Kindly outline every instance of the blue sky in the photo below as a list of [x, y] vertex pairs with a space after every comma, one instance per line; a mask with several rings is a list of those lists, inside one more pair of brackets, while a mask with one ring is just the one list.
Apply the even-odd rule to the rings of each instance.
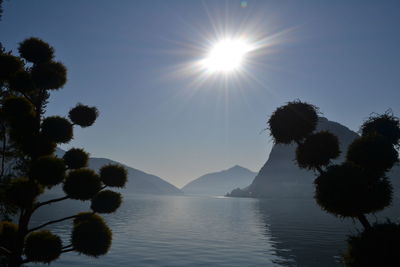
[[[225, 169], [238, 164], [257, 172], [265, 162], [272, 145], [268, 132], [263, 132], [267, 118], [275, 108], [296, 98], [318, 105], [324, 116], [356, 130], [372, 111], [381, 113], [391, 108], [396, 115], [400, 115], [400, 5], [395, 1], [248, 1], [245, 8], [242, 1], [105, 1], [101, 0], [91, 1], [12, 0], [4, 2], [4, 14], [0, 26], [1, 41], [7, 48], [15, 51], [19, 41], [31, 36], [42, 38], [55, 47], [57, 60], [63, 61], [68, 68], [68, 82], [64, 89], [54, 93], [48, 106], [48, 114], [66, 115], [69, 109], [78, 102], [98, 106], [101, 116], [93, 127], [76, 130], [73, 142], [67, 146], [83, 147], [95, 157], [107, 157], [161, 177], [179, 187], [204, 173]], [[251, 37], [267, 39], [266, 46], [253, 53], [243, 67], [247, 72], [227, 77], [218, 74], [207, 77], [191, 69], [191, 63], [202, 58], [210, 44], [221, 37], [221, 33], [228, 34], [244, 34]]]

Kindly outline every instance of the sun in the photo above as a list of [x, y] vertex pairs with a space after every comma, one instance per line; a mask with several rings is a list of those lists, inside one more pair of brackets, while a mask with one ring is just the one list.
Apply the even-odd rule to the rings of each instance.
[[247, 54], [252, 50], [252, 46], [246, 40], [242, 39], [224, 39], [215, 43], [210, 49], [205, 59], [201, 61], [202, 66], [209, 72], [214, 73], [218, 72], [227, 73], [240, 69]]

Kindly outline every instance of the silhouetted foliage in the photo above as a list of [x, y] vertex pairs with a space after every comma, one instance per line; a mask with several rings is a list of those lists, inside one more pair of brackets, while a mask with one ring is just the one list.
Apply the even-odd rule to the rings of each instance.
[[349, 147], [347, 153], [346, 157], [347, 161], [352, 162], [370, 171], [378, 172], [382, 174], [392, 168], [394, 164], [398, 161], [398, 153], [391, 143], [382, 136], [374, 134], [370, 135], [362, 136], [354, 141]]
[[110, 164], [103, 166], [100, 170], [100, 177], [102, 182], [106, 185], [112, 187], [124, 187], [127, 180], [127, 171], [122, 165], [114, 164]]
[[317, 133], [309, 135], [304, 141], [304, 142], [299, 144], [296, 151], [296, 160], [298, 164], [301, 168], [312, 169], [316, 169], [322, 166], [325, 166], [329, 164], [331, 160], [337, 158], [340, 154], [338, 138], [334, 135], [326, 131], [322, 131]]
[[[4, 206], [15, 211], [17, 224], [4, 221], [0, 221], [0, 252], [5, 254], [7, 264], [14, 267], [31, 262], [49, 263], [55, 260], [63, 253], [75, 251], [94, 257], [106, 254], [111, 244], [112, 232], [96, 212], [107, 213], [115, 212], [121, 204], [122, 199], [121, 194], [104, 189], [109, 186], [124, 187], [128, 174], [123, 166], [105, 166], [102, 170], [102, 178], [94, 171], [86, 168], [89, 155], [82, 149], [72, 148], [61, 159], [54, 155], [57, 143], [69, 143], [73, 137], [73, 125], [85, 127], [92, 125], [98, 116], [97, 108], [79, 104], [69, 112], [69, 119], [58, 116], [43, 118], [50, 94], [50, 90], [58, 90], [65, 84], [67, 71], [62, 63], [54, 61], [54, 48], [38, 38], [29, 38], [19, 44], [20, 57], [14, 56], [0, 47], [0, 138], [1, 144], [0, 201], [1, 212]], [[82, 213], [47, 222], [35, 227], [30, 228], [30, 220], [35, 211], [44, 206], [67, 199], [92, 200], [92, 212]], [[68, 219], [74, 219], [71, 235], [70, 243], [63, 247], [60, 237], [42, 228]], [[66, 196], [41, 202], [36, 199], [48, 188], [61, 183]], [[4, 164], [6, 160], [15, 162], [15, 168], [6, 176], [4, 172]]]
[[82, 127], [86, 127], [90, 126], [94, 123], [98, 116], [98, 111], [96, 107], [90, 107], [85, 105], [79, 104], [73, 108], [69, 111], [69, 117], [72, 122]]
[[385, 139], [394, 145], [399, 145], [400, 137], [400, 123], [399, 119], [392, 114], [386, 113], [382, 115], [376, 115], [372, 116], [362, 124], [361, 129], [361, 134], [364, 136], [374, 134], [382, 135]]
[[328, 132], [313, 133], [316, 127], [317, 119], [316, 107], [298, 101], [291, 102], [279, 108], [273, 113], [268, 122], [275, 143], [281, 143], [288, 144], [294, 141], [298, 144], [296, 155], [297, 164], [302, 168], [318, 170], [319, 174], [315, 181], [315, 199], [322, 209], [338, 217], [346, 217], [357, 218], [364, 227], [364, 231], [348, 240], [348, 249], [343, 261], [347, 266], [399, 266], [399, 258], [396, 258], [394, 251], [399, 249], [399, 225], [385, 224], [371, 226], [365, 215], [379, 211], [390, 205], [392, 200], [392, 185], [385, 175], [398, 161], [398, 153], [395, 147], [399, 145], [400, 135], [400, 124], [399, 119], [391, 114], [377, 115], [372, 116], [360, 126], [362, 135], [351, 143], [346, 153], [346, 161], [338, 165], [331, 165], [331, 160], [339, 156], [338, 140], [334, 135]]
[[41, 193], [43, 193], [43, 187], [35, 181], [25, 177], [21, 177], [19, 178], [15, 178], [10, 181], [7, 188], [6, 192], [5, 192], [7, 200], [12, 204], [17, 206], [21, 208], [26, 208], [32, 204]]
[[31, 71], [33, 81], [38, 88], [53, 90], [61, 88], [66, 82], [66, 77], [67, 71], [65, 67], [62, 63], [58, 62], [47, 62], [38, 65], [34, 65]]
[[47, 230], [42, 230], [40, 231], [32, 232], [26, 237], [25, 244], [25, 248], [24, 252], [28, 260], [34, 262], [51, 263], [49, 262], [56, 260], [60, 256], [62, 248], [62, 242], [59, 236], [53, 234]]
[[316, 186], [315, 194], [315, 198], [318, 204], [326, 211], [340, 217], [353, 217], [357, 218], [360, 214], [370, 213], [379, 211], [390, 205], [392, 200], [392, 188], [387, 178], [377, 176], [351, 163], [343, 163], [345, 164], [331, 166], [324, 172], [322, 172], [314, 182]]
[[7, 221], [1, 221], [0, 224], [0, 246], [5, 248], [10, 251], [12, 251], [16, 248], [17, 244], [18, 226], [17, 224]]
[[298, 101], [290, 102], [274, 111], [268, 121], [270, 131], [273, 138], [276, 143], [288, 144], [292, 142], [298, 142], [304, 139], [308, 135], [312, 133], [315, 129], [317, 125], [318, 119], [317, 111], [316, 107], [310, 104], [304, 102]]
[[31, 168], [31, 177], [37, 180], [40, 184], [51, 187], [60, 183], [64, 180], [66, 168], [64, 160], [51, 156], [46, 156], [38, 158]]
[[97, 194], [93, 197], [91, 205], [91, 209], [95, 212], [102, 213], [112, 213], [116, 211], [120, 206], [122, 201], [122, 197], [121, 194], [110, 190], [103, 190]]
[[87, 167], [88, 162], [89, 158], [89, 154], [87, 153], [82, 149], [77, 148], [73, 148], [69, 150], [64, 154], [63, 159], [65, 163], [68, 167], [70, 169], [77, 169]]
[[92, 198], [101, 188], [101, 182], [99, 177], [93, 170], [87, 169], [79, 169], [77, 170], [71, 170], [67, 176], [64, 183], [63, 188], [64, 192], [72, 199], [84, 200], [88, 200]]
[[73, 137], [73, 127], [71, 123], [66, 119], [58, 116], [51, 116], [53, 117], [48, 117], [43, 120], [42, 127], [42, 134], [50, 140], [57, 143], [66, 143], [70, 141]]
[[348, 237], [348, 248], [343, 258], [344, 264], [349, 267], [395, 267], [400, 266], [399, 248], [400, 244], [400, 225], [390, 222], [380, 224], [376, 224], [370, 228], [363, 231], [357, 235]]
[[9, 88], [14, 91], [18, 92], [27, 93], [31, 92], [35, 90], [35, 85], [31, 75], [28, 71], [22, 70], [17, 72], [9, 79]]
[[74, 220], [74, 226], [71, 237], [72, 245], [77, 251], [86, 255], [96, 257], [105, 254], [108, 250], [111, 245], [111, 239], [112, 235], [111, 231], [100, 216], [91, 213], [87, 214], [83, 213], [78, 215], [80, 215], [79, 219]]
[[0, 53], [0, 81], [4, 82], [10, 79], [17, 72], [23, 69], [23, 64], [21, 60], [17, 57], [11, 55], [7, 53]]
[[19, 48], [18, 49], [19, 52], [21, 57], [28, 61], [33, 63], [38, 64], [49, 62], [53, 59], [54, 55], [54, 49], [48, 44], [40, 39], [32, 37], [25, 40], [19, 44]]

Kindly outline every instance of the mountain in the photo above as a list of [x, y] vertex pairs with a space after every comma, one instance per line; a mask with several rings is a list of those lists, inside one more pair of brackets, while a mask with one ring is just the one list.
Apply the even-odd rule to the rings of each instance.
[[250, 170], [237, 165], [235, 166], [223, 171], [211, 173], [202, 176], [192, 181], [187, 184], [181, 189], [185, 194], [208, 195], [224, 195], [229, 192], [234, 188], [243, 187], [248, 185], [253, 180], [257, 173], [250, 171]]
[[[274, 144], [267, 161], [253, 181], [248, 187], [240, 190], [237, 189], [228, 194], [229, 196], [246, 197], [312, 197], [314, 190], [313, 182], [315, 178], [314, 172], [298, 168], [295, 162], [295, 154], [296, 144], [288, 145]], [[348, 145], [359, 135], [344, 126], [336, 122], [330, 121], [325, 118], [320, 117], [318, 122], [317, 131], [326, 130], [338, 136], [340, 145], [341, 155], [335, 162], [338, 163], [344, 160]], [[390, 177], [393, 177], [392, 181], [395, 188], [395, 192], [400, 190], [400, 170], [397, 165], [391, 173]]]
[[[120, 164], [126, 167], [128, 171], [128, 180], [127, 184], [125, 188], [119, 191], [123, 193], [155, 194], [158, 195], [182, 195], [183, 193], [181, 190], [157, 176], [149, 174], [139, 170], [109, 159], [103, 158], [89, 158], [89, 168], [93, 169], [97, 171], [104, 165], [109, 164]], [[56, 155], [60, 157], [64, 154], [64, 150], [58, 149], [57, 148]]]

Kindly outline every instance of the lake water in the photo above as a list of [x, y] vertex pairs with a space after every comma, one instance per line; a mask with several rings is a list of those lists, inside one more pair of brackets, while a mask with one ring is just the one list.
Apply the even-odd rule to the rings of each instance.
[[[347, 235], [355, 232], [360, 226], [351, 220], [340, 220], [320, 210], [313, 199], [244, 199], [217, 197], [165, 196], [155, 196], [137, 195], [135, 196], [125, 196], [122, 207], [113, 215], [104, 216], [113, 231], [113, 244], [108, 254], [98, 258], [89, 257], [73, 252], [66, 253], [50, 266], [319, 266], [338, 266], [338, 257], [345, 247], [345, 240]], [[46, 219], [57, 219], [87, 209], [88, 204], [80, 201], [69, 201], [64, 204], [58, 203], [40, 211], [33, 217], [32, 226], [42, 223]], [[51, 229], [62, 236], [68, 244], [71, 221], [53, 224]], [[388, 211], [393, 215], [394, 208]]]

